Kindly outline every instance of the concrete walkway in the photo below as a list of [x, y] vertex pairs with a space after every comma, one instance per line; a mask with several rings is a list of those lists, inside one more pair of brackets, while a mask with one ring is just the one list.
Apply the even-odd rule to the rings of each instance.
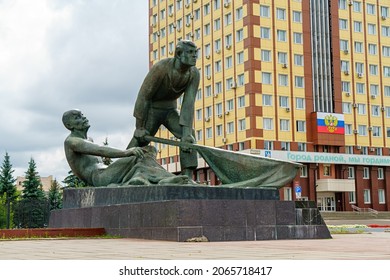
[[[383, 229], [361, 234], [334, 234], [332, 239], [312, 240], [279, 240], [265, 241], [184, 243], [161, 241], [130, 239], [45, 239], [10, 241], [0, 241], [0, 260], [6, 260], [130, 260], [151, 260], [155, 259], [162, 260], [246, 260], [266, 259], [273, 260], [287, 260], [291, 259], [300, 260], [390, 260], [390, 231]], [[348, 224], [390, 224], [390, 220], [338, 221], [327, 221], [327, 225]]]

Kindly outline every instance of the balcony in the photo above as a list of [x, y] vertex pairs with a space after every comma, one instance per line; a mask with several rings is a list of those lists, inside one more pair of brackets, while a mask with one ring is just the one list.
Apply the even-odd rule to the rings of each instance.
[[317, 180], [316, 185], [317, 183], [317, 189], [316, 187], [317, 192], [351, 192], [355, 191], [355, 180], [343, 179], [319, 179], [321, 180]]

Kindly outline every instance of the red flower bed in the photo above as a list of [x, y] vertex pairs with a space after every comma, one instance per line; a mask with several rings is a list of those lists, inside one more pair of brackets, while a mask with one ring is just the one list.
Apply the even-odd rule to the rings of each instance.
[[390, 225], [382, 225], [374, 224], [371, 224], [367, 225], [368, 227], [375, 228], [390, 228]]

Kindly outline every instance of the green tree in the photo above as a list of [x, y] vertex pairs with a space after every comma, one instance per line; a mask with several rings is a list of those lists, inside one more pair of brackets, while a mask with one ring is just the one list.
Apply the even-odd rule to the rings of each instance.
[[29, 163], [28, 169], [25, 174], [25, 181], [22, 182], [23, 187], [21, 199], [15, 206], [14, 213], [14, 222], [18, 227], [29, 228], [36, 228], [45, 227], [48, 222], [49, 211], [48, 202], [44, 192], [42, 188], [42, 184], [38, 173], [36, 170], [36, 164], [32, 157]]
[[68, 172], [68, 176], [63, 180], [63, 184], [64, 183], [66, 188], [79, 188], [86, 187], [87, 185], [86, 183], [75, 175], [74, 175], [72, 171], [71, 170]]
[[11, 214], [11, 203], [13, 203], [17, 197], [17, 190], [15, 184], [16, 179], [13, 176], [14, 169], [13, 171], [12, 166], [12, 165], [10, 161], [10, 157], [7, 152], [6, 152], [2, 166], [0, 168], [0, 197], [4, 196], [5, 203], [6, 207], [6, 229], [10, 228]]
[[51, 187], [48, 196], [50, 210], [61, 209], [62, 207], [62, 193], [60, 188], [60, 184], [58, 183], [56, 179], [52, 181]]
[[36, 170], [36, 165], [35, 160], [31, 158], [28, 164], [29, 164], [28, 170], [25, 173], [25, 182], [24, 180], [22, 184], [23, 186], [22, 196], [22, 200], [31, 199], [36, 199], [41, 200], [45, 198], [45, 195], [42, 188], [42, 185], [39, 174]]

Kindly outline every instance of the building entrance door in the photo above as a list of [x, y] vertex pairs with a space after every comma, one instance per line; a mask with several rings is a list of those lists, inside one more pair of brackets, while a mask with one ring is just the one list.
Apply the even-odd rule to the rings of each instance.
[[336, 210], [335, 203], [335, 198], [333, 197], [328, 196], [324, 196], [324, 197], [319, 198], [319, 202], [320, 202], [318, 206], [320, 211], [334, 211]]

